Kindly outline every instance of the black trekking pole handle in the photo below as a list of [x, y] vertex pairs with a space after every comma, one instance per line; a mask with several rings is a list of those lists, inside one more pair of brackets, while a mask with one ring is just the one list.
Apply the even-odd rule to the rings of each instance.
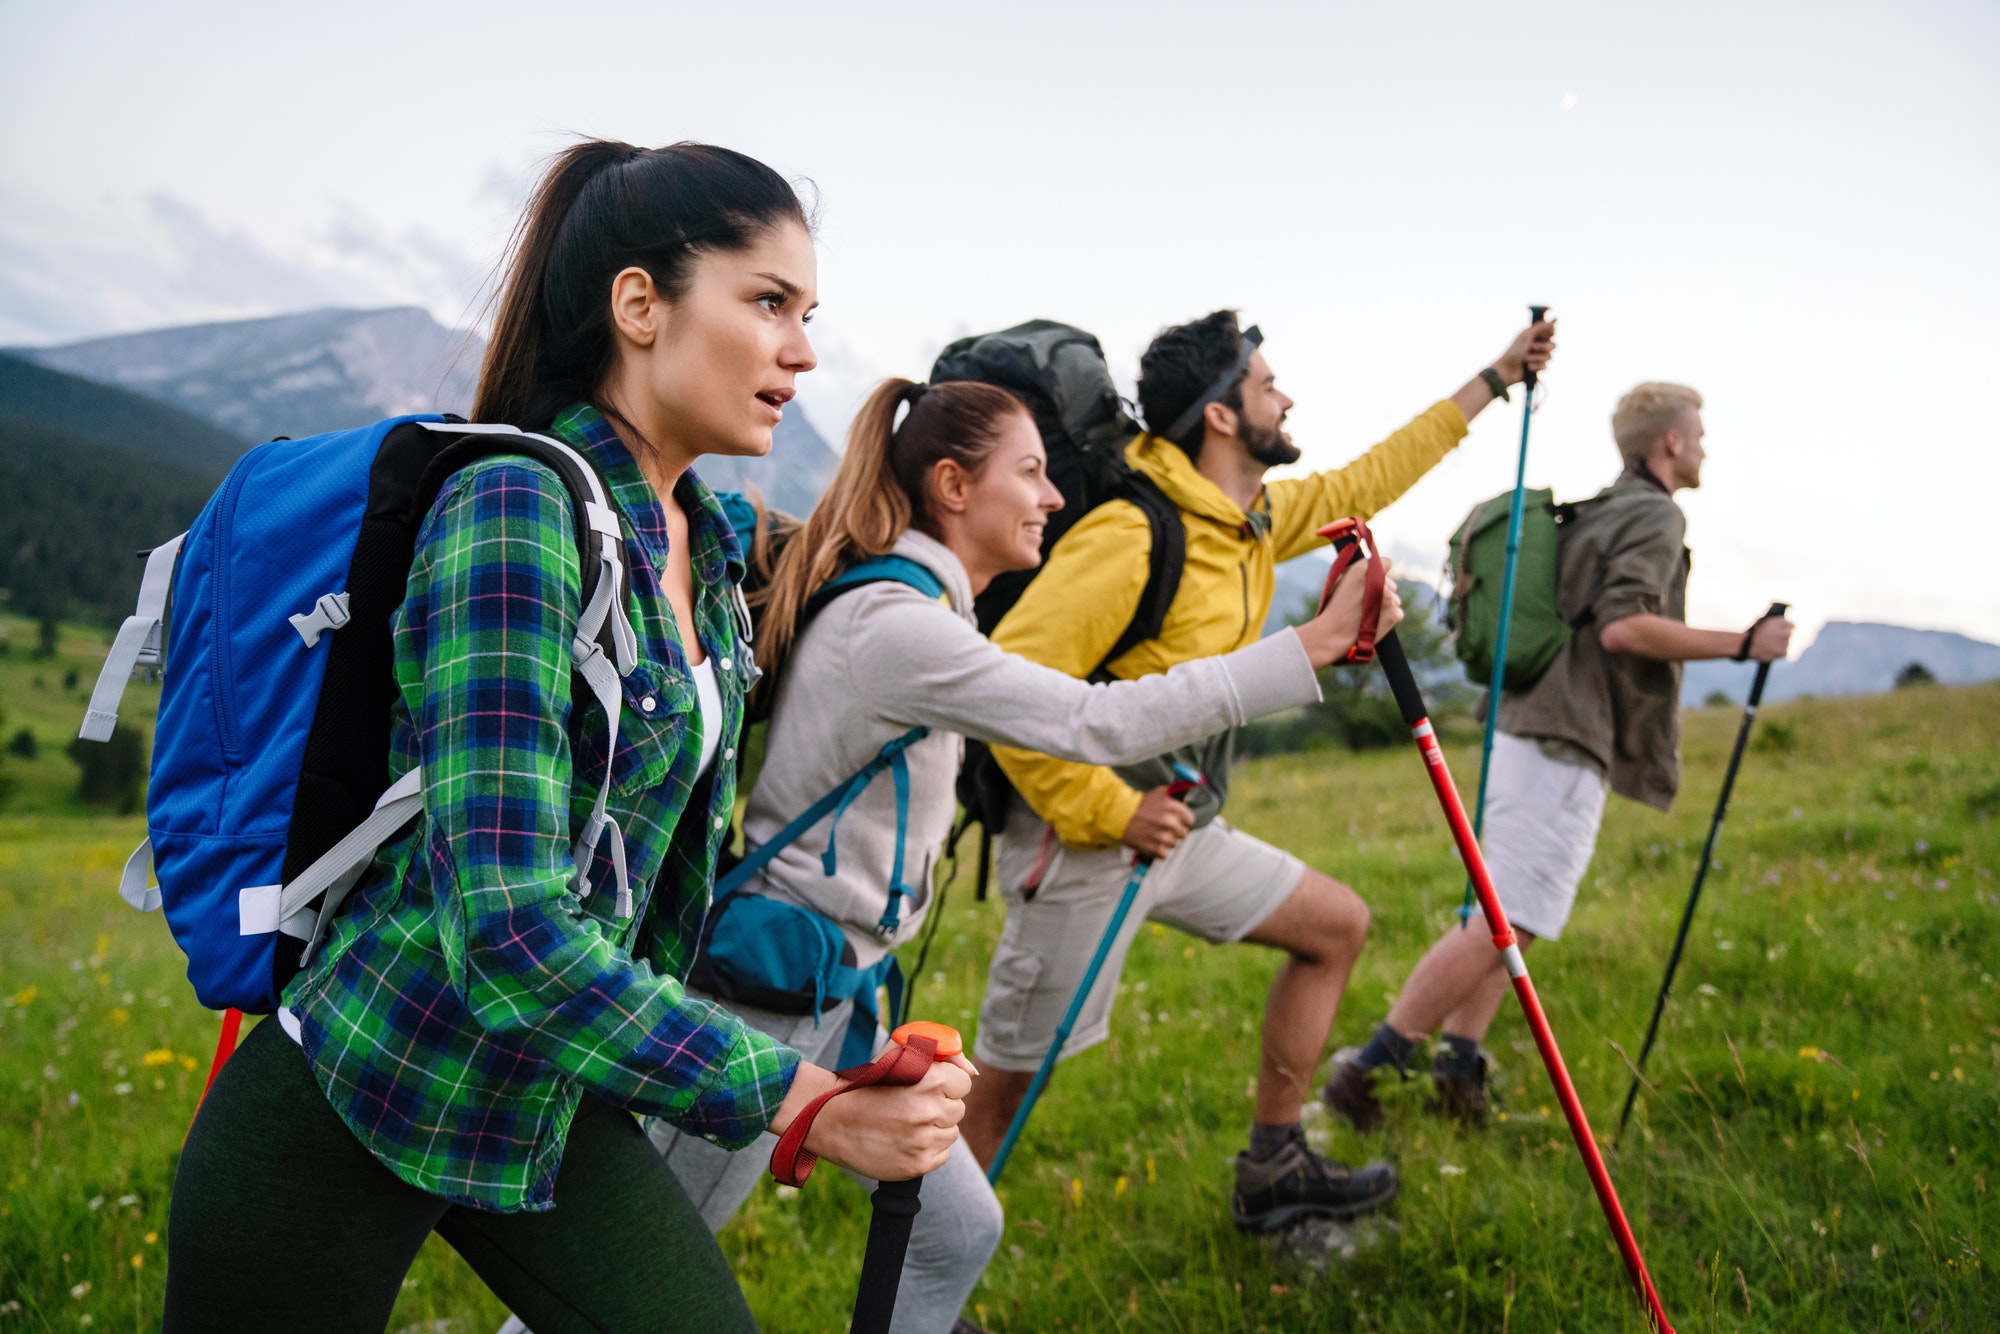
[[[1612, 1141], [1614, 1148], [1620, 1144], [1643, 1081], [1643, 1072], [1657, 1035], [1723, 823], [1738, 772], [1770, 672], [1772, 663], [1760, 662], [1757, 667], [1690, 892], [1638, 1056], [1633, 1064], [1633, 1074]], [[1760, 622], [1784, 616], [1789, 609], [1786, 603], [1775, 601]]]
[[[851, 1334], [887, 1334], [892, 1320], [914, 1219], [921, 1209], [922, 1176], [879, 1183], [872, 1195], [869, 1231], [849, 1327]], [[963, 1041], [955, 1029], [928, 1021], [910, 1021], [894, 1031], [891, 1045], [914, 1051], [927, 1051], [932, 1061], [948, 1059], [963, 1052]]]
[[[1531, 369], [1524, 369], [1523, 383], [1530, 396], [1536, 387], [1538, 378], [1536, 372]], [[1531, 314], [1531, 324], [1541, 323], [1545, 317], [1549, 307], [1544, 305], [1531, 305], [1529, 309]]]
[[[1746, 705], [1753, 712], [1759, 705], [1772, 664], [1768, 662], [1762, 662], [1758, 664]], [[1756, 624], [1761, 625], [1763, 621], [1785, 617], [1788, 611], [1788, 603], [1774, 601], [1765, 615]], [[1730, 777], [1733, 782], [1734, 768], [1733, 762]], [[1751, 632], [1753, 636], [1757, 626], [1753, 625]], [[1747, 736], [1747, 723], [1744, 730]]]

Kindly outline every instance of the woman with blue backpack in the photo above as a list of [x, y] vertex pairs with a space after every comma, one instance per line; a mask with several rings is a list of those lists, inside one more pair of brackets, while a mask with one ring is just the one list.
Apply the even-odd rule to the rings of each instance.
[[[997, 575], [1038, 566], [1045, 520], [1062, 505], [1033, 416], [1008, 390], [975, 381], [927, 385], [891, 378], [872, 393], [855, 420], [835, 478], [801, 529], [786, 542], [763, 600], [759, 636], [772, 708], [762, 767], [744, 813], [746, 860], [720, 883], [690, 986], [816, 1062], [844, 1068], [869, 1059], [881, 1042], [875, 993], [887, 982], [893, 1007], [901, 985], [890, 950], [913, 938], [934, 906], [932, 882], [956, 812], [954, 784], [966, 738], [1038, 749], [1092, 763], [1125, 764], [1318, 697], [1315, 670], [1345, 657], [1361, 626], [1362, 581], [1346, 580], [1319, 618], [1226, 656], [1196, 660], [1139, 680], [1094, 685], [1001, 651], [976, 629], [972, 601]], [[925, 1182], [890, 1328], [909, 1334], [969, 1329], [959, 1314], [1001, 1235], [1002, 1210], [977, 1161], [958, 1143]], [[651, 1132], [710, 1227], [720, 1229], [750, 1193], [770, 1156], [770, 1143], [740, 1149], [664, 1123]], [[1384, 597], [1384, 631], [1402, 614], [1393, 593]]]
[[[753, 666], [740, 549], [717, 501], [689, 467], [702, 454], [763, 455], [799, 375], [816, 364], [806, 333], [817, 278], [810, 225], [792, 188], [767, 166], [731, 151], [689, 143], [653, 150], [594, 140], [562, 152], [537, 190], [517, 233], [473, 415], [552, 438], [599, 476], [610, 503], [580, 506], [550, 466], [502, 453], [452, 472], [423, 516], [379, 689], [395, 791], [421, 792], [421, 813], [366, 866], [279, 997], [280, 1008], [221, 1069], [190, 1131], [176, 1176], [169, 1231], [166, 1330], [381, 1331], [419, 1248], [433, 1231], [454, 1247], [507, 1305], [539, 1330], [744, 1330], [754, 1326], [738, 1286], [696, 1207], [643, 1135], [637, 1113], [730, 1148], [783, 1129], [836, 1078], [772, 1036], [684, 989], [735, 795], [735, 746]], [[970, 1067], [941, 1062], [919, 1084], [834, 1098], [811, 1125], [806, 1149], [856, 1171], [894, 1180], [933, 1171], [954, 1144]], [[579, 534], [608, 541], [628, 586], [584, 579]], [[297, 627], [307, 644], [348, 633], [345, 594]], [[583, 590], [613, 598], [617, 668], [580, 626], [605, 619]]]

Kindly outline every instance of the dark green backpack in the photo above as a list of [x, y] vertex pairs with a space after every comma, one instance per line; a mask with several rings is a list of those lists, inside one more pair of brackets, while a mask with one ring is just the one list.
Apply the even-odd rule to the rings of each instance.
[[[1504, 687], [1515, 692], [1531, 687], [1552, 664], [1575, 630], [1590, 622], [1588, 609], [1574, 623], [1563, 618], [1559, 603], [1559, 561], [1562, 532], [1576, 523], [1585, 504], [1646, 488], [1617, 483], [1586, 501], [1555, 503], [1550, 489], [1524, 489], [1524, 504]], [[1450, 587], [1446, 610], [1447, 626], [1454, 635], [1454, 651], [1473, 683], [1490, 686], [1499, 624], [1506, 555], [1506, 538], [1512, 495], [1510, 490], [1477, 505], [1450, 538], [1448, 561]]]
[[[1567, 643], [1572, 630], [1559, 611], [1557, 593], [1560, 524], [1575, 507], [1555, 505], [1549, 489], [1528, 489], [1525, 494], [1504, 687], [1521, 691], [1539, 679]], [[1454, 650], [1474, 684], [1490, 685], [1499, 624], [1511, 490], [1476, 505], [1449, 541], [1450, 590], [1446, 621], [1454, 636]]]

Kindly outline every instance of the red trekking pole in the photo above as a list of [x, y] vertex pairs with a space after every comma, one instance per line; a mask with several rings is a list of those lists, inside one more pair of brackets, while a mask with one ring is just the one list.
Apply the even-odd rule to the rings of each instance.
[[[963, 1053], [962, 1037], [947, 1025], [915, 1020], [893, 1031], [891, 1044], [869, 1065], [838, 1072], [845, 1082], [814, 1099], [791, 1124], [773, 1152], [770, 1171], [781, 1183], [797, 1187], [805, 1184], [818, 1158], [802, 1147], [813, 1120], [828, 1100], [843, 1093], [877, 1084], [906, 1085], [918, 1083], [935, 1062]], [[920, 1210], [921, 1177], [880, 1183], [873, 1194], [870, 1227], [848, 1334], [886, 1334], [889, 1328], [915, 1216]]]
[[1379, 658], [1403, 718], [1412, 731], [1480, 903], [1496, 949], [1502, 953], [1508, 973], [1632, 1283], [1648, 1307], [1653, 1326], [1661, 1334], [1673, 1333], [1575, 1090], [1449, 771], [1419, 688], [1394, 631], [1376, 640], [1373, 630], [1387, 573], [1365, 522], [1344, 518], [1320, 530], [1338, 551], [1320, 600], [1323, 608], [1340, 576], [1360, 558], [1366, 561], [1363, 631], [1348, 659], [1356, 663]]

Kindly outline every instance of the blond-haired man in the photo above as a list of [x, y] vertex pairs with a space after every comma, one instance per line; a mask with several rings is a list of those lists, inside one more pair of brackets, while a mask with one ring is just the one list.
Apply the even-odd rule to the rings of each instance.
[[[1627, 392], [1612, 413], [1612, 430], [1625, 470], [1566, 526], [1559, 559], [1559, 610], [1577, 630], [1550, 668], [1530, 688], [1502, 693], [1482, 842], [1498, 895], [1523, 945], [1561, 934], [1591, 858], [1608, 790], [1665, 811], [1679, 783], [1678, 717], [1682, 662], [1701, 659], [1774, 660], [1785, 656], [1793, 626], [1783, 618], [1766, 618], [1745, 631], [1694, 629], [1683, 621], [1689, 560], [1684, 517], [1671, 495], [1699, 485], [1705, 454], [1700, 394], [1680, 384], [1644, 383]], [[1476, 1124], [1485, 1116], [1487, 1056], [1480, 1044], [1508, 988], [1500, 956], [1483, 930], [1454, 928], [1431, 947], [1402, 987], [1388, 1017], [1361, 1051], [1341, 1053], [1323, 1096], [1328, 1105], [1365, 1131], [1383, 1120], [1372, 1084], [1384, 1065], [1402, 1070], [1419, 1039], [1442, 1030], [1432, 1070], [1437, 1095], [1431, 1107]]]

